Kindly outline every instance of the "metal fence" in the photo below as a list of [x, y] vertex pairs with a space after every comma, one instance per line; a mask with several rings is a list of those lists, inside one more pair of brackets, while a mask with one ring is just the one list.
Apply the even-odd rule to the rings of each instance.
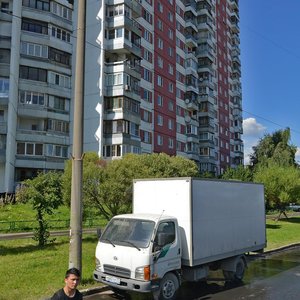
[[[17, 232], [32, 231], [33, 229], [38, 227], [38, 222], [35, 220], [27, 220], [25, 221], [0, 221], [0, 232], [6, 233], [11, 232]], [[47, 220], [49, 230], [50, 229], [68, 229], [70, 226], [70, 219], [66, 219], [64, 220]], [[83, 221], [83, 225], [82, 223], [83, 228], [101, 227], [105, 224], [103, 224], [103, 219], [97, 218], [88, 218], [84, 220]]]

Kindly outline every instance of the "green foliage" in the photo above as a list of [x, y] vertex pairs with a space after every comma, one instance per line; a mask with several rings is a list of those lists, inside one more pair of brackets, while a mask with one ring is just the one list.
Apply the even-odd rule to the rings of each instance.
[[[132, 196], [132, 185], [133, 179], [144, 178], [188, 177], [193, 177], [198, 176], [198, 169], [196, 164], [189, 160], [179, 156], [171, 157], [165, 154], [145, 154], [141, 155], [127, 154], [123, 158], [106, 163], [97, 157], [96, 153], [87, 153], [84, 158], [83, 163], [83, 195], [84, 209], [89, 206], [97, 207], [102, 215], [108, 220], [113, 216], [117, 214], [129, 212], [131, 210]], [[70, 194], [71, 179], [70, 162], [68, 162], [66, 168], [63, 180], [65, 189], [64, 194], [64, 199], [68, 204], [70, 201]]]
[[61, 175], [56, 172], [49, 172], [47, 173], [41, 173], [35, 178], [24, 181], [24, 186], [21, 190], [22, 196], [23, 201], [31, 203], [33, 208], [36, 212], [36, 218], [38, 222], [38, 226], [35, 230], [35, 236], [34, 238], [39, 244], [41, 246], [45, 245], [49, 241], [49, 235], [48, 224], [45, 218], [46, 215], [51, 215], [58, 206], [62, 204], [61, 191]]
[[250, 156], [250, 161], [252, 166], [256, 166], [258, 165], [262, 166], [266, 166], [271, 163], [272, 164], [276, 164], [283, 167], [288, 166], [296, 166], [295, 157], [297, 147], [289, 144], [290, 138], [290, 128], [286, 128], [288, 129], [275, 131], [273, 134], [267, 134], [259, 141], [258, 145], [253, 147], [253, 152]]
[[238, 180], [246, 182], [251, 182], [253, 179], [253, 174], [249, 167], [248, 166], [244, 166], [240, 165], [236, 168], [230, 168], [226, 169], [226, 170], [222, 176], [222, 179], [229, 180]]
[[296, 199], [300, 199], [300, 170], [295, 167], [284, 167], [274, 164], [268, 166], [260, 166], [256, 171], [254, 175], [254, 181], [257, 182], [263, 183], [265, 187], [265, 191], [266, 205], [267, 209], [277, 209], [284, 212], [286, 206], [291, 202], [295, 202]]

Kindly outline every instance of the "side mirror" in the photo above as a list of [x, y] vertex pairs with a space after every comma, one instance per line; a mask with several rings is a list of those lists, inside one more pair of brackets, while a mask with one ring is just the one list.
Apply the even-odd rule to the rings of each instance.
[[102, 232], [101, 233], [101, 228], [97, 228], [97, 235], [98, 239], [100, 239]]

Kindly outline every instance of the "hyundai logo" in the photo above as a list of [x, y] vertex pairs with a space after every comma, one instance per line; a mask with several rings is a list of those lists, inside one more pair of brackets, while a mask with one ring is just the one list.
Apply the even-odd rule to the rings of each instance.
[[115, 256], [112, 258], [116, 261], [119, 259], [117, 258], [119, 257]]

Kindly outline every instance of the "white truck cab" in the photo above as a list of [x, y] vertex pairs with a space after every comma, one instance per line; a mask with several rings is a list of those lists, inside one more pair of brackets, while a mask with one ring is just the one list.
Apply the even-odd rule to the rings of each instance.
[[[151, 214], [128, 214], [114, 217], [108, 224], [99, 241], [96, 250], [96, 268], [94, 272], [94, 278], [99, 281], [108, 284], [116, 289], [121, 289], [142, 292], [152, 292], [159, 289], [160, 279], [164, 278], [165, 274], [181, 269], [181, 244], [178, 224], [177, 220], [173, 217]], [[174, 284], [178, 287], [180, 278], [178, 274]]]

